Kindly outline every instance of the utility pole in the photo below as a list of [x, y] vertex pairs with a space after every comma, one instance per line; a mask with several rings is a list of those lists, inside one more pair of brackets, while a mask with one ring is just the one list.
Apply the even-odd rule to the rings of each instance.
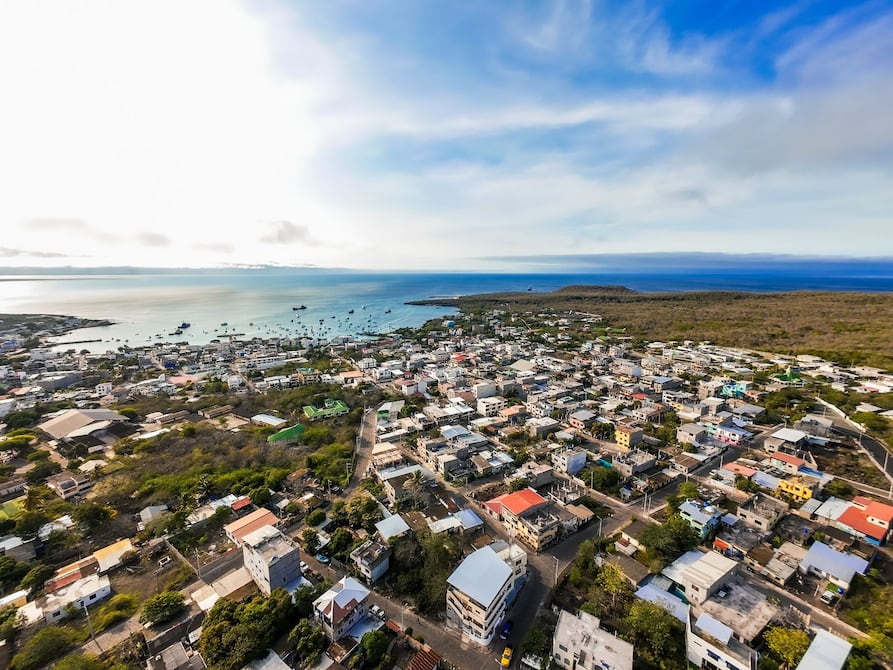
[[95, 637], [93, 628], [86, 602], [82, 601], [82, 604], [85, 614], [88, 625], [89, 633], [92, 640], [96, 645], [101, 654], [102, 653], [102, 649]]

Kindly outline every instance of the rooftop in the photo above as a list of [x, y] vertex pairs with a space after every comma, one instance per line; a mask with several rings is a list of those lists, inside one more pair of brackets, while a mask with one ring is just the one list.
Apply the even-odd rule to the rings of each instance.
[[754, 590], [744, 583], [737, 582], [733, 585], [727, 587], [710, 598], [701, 605], [701, 610], [707, 613], [730, 628], [740, 639], [748, 641], [754, 640], [779, 612], [778, 608], [767, 600], [766, 596]]
[[511, 569], [496, 553], [491, 547], [487, 546], [477, 550], [468, 556], [454, 571], [446, 582], [485, 607], [490, 606], [512, 573]]

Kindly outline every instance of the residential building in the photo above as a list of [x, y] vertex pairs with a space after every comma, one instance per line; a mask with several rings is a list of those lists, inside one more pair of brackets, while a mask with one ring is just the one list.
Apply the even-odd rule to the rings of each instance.
[[500, 496], [484, 503], [484, 509], [500, 519], [511, 534], [535, 550], [539, 551], [554, 542], [558, 537], [561, 527], [560, 518], [549, 511], [549, 502], [530, 487]]
[[313, 603], [314, 611], [314, 617], [320, 624], [328, 639], [333, 642], [340, 639], [356, 624], [365, 618], [368, 612], [367, 601], [370, 591], [359, 582], [351, 577], [344, 577]]
[[697, 668], [711, 668], [715, 670], [757, 670], [758, 655], [755, 651], [735, 638], [732, 629], [705, 612], [696, 618], [690, 610], [686, 618], [686, 659]]
[[107, 598], [111, 593], [111, 586], [108, 576], [93, 574], [68, 584], [34, 601], [27, 603], [19, 609], [19, 613], [29, 625], [41, 620], [48, 624], [56, 623], [67, 617], [71, 607], [76, 611], [93, 605]]
[[367, 582], [371, 584], [376, 581], [388, 571], [391, 551], [388, 546], [372, 540], [368, 540], [351, 552], [350, 558]]
[[838, 527], [878, 547], [887, 541], [893, 517], [893, 506], [887, 505], [862, 496], [856, 496], [847, 510], [836, 519]]
[[297, 544], [273, 526], [266, 525], [242, 537], [243, 563], [260, 590], [266, 595], [270, 595], [271, 591], [277, 588], [284, 588], [290, 592], [298, 588], [302, 575], [300, 564], [300, 550]]
[[625, 477], [631, 477], [643, 472], [653, 467], [657, 460], [655, 455], [643, 450], [633, 449], [625, 453], [615, 456], [612, 461], [612, 467]]
[[573, 413], [568, 417], [568, 424], [574, 428], [581, 430], [588, 430], [597, 419], [597, 415], [587, 410], [580, 410]]
[[778, 493], [796, 504], [801, 504], [812, 498], [818, 487], [819, 483], [819, 479], [798, 474], [779, 481], [778, 489]]
[[687, 500], [681, 505], [679, 510], [680, 514], [698, 533], [701, 541], [706, 540], [718, 527], [723, 516], [723, 512], [715, 507], [697, 500]]
[[737, 513], [738, 518], [746, 524], [763, 531], [771, 531], [788, 511], [789, 507], [787, 503], [770, 496], [761, 493], [757, 493], [745, 502], [739, 505]]
[[496, 417], [507, 405], [506, 399], [500, 396], [487, 396], [477, 400], [477, 413], [485, 417]]
[[799, 569], [805, 574], [813, 574], [828, 580], [840, 588], [844, 592], [848, 590], [856, 574], [864, 574], [869, 565], [868, 561], [856, 556], [835, 550], [821, 542], [814, 542], [800, 564]]
[[277, 526], [279, 521], [275, 514], [264, 508], [261, 508], [224, 526], [224, 532], [228, 539], [233, 542], [236, 546], [241, 546], [244, 537], [257, 530], [265, 526]]
[[695, 423], [685, 423], [677, 428], [676, 435], [677, 441], [681, 444], [694, 444], [703, 442], [706, 437], [707, 433], [703, 426]]
[[851, 643], [825, 630], [818, 630], [808, 649], [797, 666], [796, 670], [842, 670], [846, 665], [852, 647]]
[[492, 641], [505, 614], [508, 596], [513, 586], [513, 569], [489, 546], [485, 546], [469, 555], [447, 579], [446, 618], [447, 624], [459, 630], [464, 638], [482, 646], [488, 646]]
[[615, 441], [621, 448], [626, 450], [630, 449], [643, 441], [644, 437], [644, 433], [641, 429], [630, 426], [626, 424], [618, 424], [615, 428]]
[[558, 471], [568, 473], [566, 474], [574, 475], [584, 469], [587, 461], [587, 452], [580, 449], [562, 449], [552, 453], [551, 457], [553, 465]]
[[46, 485], [63, 500], [69, 500], [79, 498], [85, 495], [93, 488], [93, 482], [88, 476], [78, 473], [64, 472], [47, 478]]
[[687, 600], [693, 605], [700, 605], [720, 589], [736, 572], [738, 563], [714, 551], [703, 552], [697, 551], [690, 551], [662, 570], [663, 574], [675, 582], [684, 590]]
[[561, 609], [552, 640], [552, 659], [558, 666], [572, 670], [633, 670], [633, 645], [602, 629], [598, 618], [581, 610], [575, 615]]

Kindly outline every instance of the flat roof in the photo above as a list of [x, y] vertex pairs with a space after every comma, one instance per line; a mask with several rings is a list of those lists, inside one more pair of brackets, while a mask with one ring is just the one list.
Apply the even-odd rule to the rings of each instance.
[[512, 570], [496, 553], [491, 547], [486, 546], [470, 554], [454, 571], [447, 580], [447, 583], [457, 589], [485, 607], [489, 607], [511, 575]]

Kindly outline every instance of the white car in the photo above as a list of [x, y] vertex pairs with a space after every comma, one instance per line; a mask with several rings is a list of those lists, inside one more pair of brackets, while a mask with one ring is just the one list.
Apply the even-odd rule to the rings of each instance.
[[300, 568], [302, 573], [306, 573], [309, 569], [309, 565], [306, 562], [302, 561], [300, 563]]

